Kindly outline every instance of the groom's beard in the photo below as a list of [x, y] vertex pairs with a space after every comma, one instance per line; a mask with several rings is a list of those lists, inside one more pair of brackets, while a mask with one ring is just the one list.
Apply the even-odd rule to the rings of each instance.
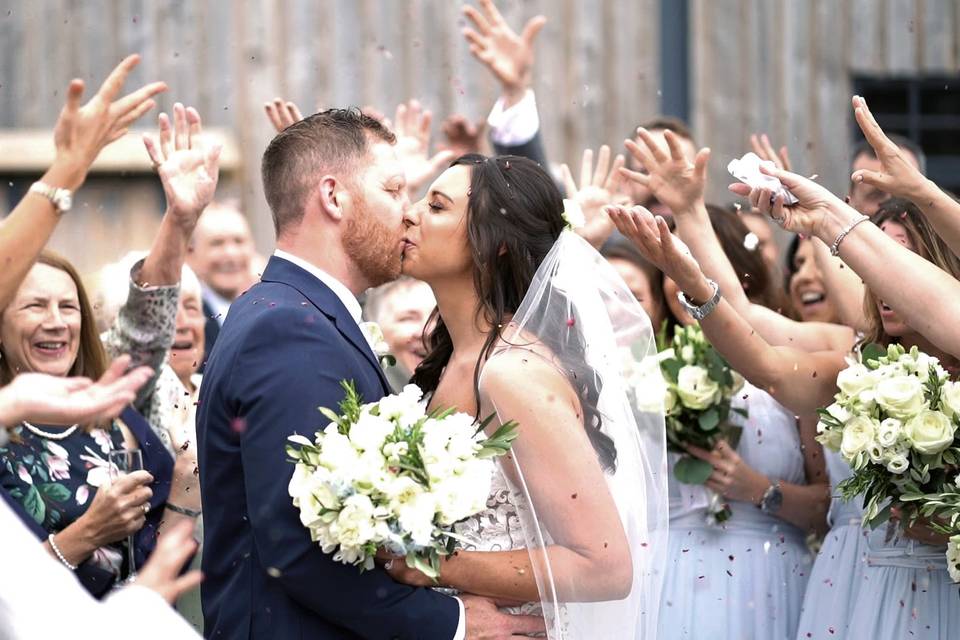
[[401, 237], [399, 232], [392, 230], [378, 221], [373, 213], [368, 210], [366, 201], [358, 202], [354, 215], [347, 220], [343, 238], [343, 246], [371, 288], [399, 278], [401, 271], [402, 255], [400, 245]]

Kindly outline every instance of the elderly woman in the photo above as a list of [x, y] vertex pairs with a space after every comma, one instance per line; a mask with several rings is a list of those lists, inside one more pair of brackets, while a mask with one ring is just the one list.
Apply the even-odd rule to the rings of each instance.
[[[191, 517], [194, 510], [177, 504], [189, 491], [188, 483], [174, 475], [173, 458], [155, 433], [163, 431], [163, 425], [151, 425], [136, 411], [128, 409], [118, 419], [101, 424], [43, 425], [22, 422], [13, 429], [11, 442], [0, 450], [0, 487], [21, 507], [20, 512], [49, 532], [45, 544], [50, 554], [77, 574], [90, 592], [98, 595], [132, 571], [123, 552], [127, 536], [136, 533], [135, 549], [138, 566], [155, 545], [157, 525]], [[47, 253], [40, 257], [0, 316], [0, 384], [7, 384], [17, 373], [30, 372], [100, 378], [110, 354], [131, 353], [136, 364], [146, 364], [159, 371], [173, 341], [180, 274], [190, 234], [216, 187], [219, 147], [206, 148], [196, 136], [200, 131], [199, 114], [178, 104], [174, 110], [176, 137], [166, 114], [160, 116], [160, 145], [145, 141], [163, 182], [168, 206], [150, 254], [132, 269], [129, 298], [101, 343], [90, 303], [76, 271], [66, 260]], [[135, 472], [110, 483], [109, 452], [125, 448], [140, 448], [147, 471]], [[148, 415], [155, 401], [155, 379], [143, 386], [133, 407]]]

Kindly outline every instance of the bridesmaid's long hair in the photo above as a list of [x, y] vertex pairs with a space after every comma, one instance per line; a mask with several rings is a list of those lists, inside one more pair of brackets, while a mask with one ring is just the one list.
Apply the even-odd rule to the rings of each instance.
[[[491, 158], [476, 154], [469, 154], [456, 159], [450, 166], [468, 166], [471, 171], [466, 216], [468, 242], [473, 260], [474, 286], [479, 298], [478, 316], [493, 329], [486, 339], [474, 371], [474, 393], [478, 411], [480, 406], [479, 377], [483, 363], [488, 359], [501, 336], [502, 331], [519, 307], [529, 288], [536, 272], [565, 227], [562, 195], [551, 177], [535, 162], [519, 156], [502, 156]], [[585, 347], [577, 331], [569, 331], [566, 326], [553, 331], [544, 331], [536, 337], [557, 357], [581, 404], [585, 429], [604, 469], [612, 470], [616, 463], [616, 452], [613, 441], [600, 431], [601, 417], [597, 409], [600, 392], [598, 377], [585, 361]], [[423, 340], [429, 352], [413, 375], [412, 382], [427, 392], [434, 391], [453, 351], [453, 341], [436, 308], [426, 326], [432, 328]]]

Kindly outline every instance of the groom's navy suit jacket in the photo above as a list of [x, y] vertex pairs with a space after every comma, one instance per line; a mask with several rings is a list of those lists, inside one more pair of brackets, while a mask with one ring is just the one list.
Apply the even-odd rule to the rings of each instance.
[[343, 395], [340, 380], [352, 380], [365, 401], [376, 401], [389, 391], [387, 381], [363, 334], [338, 297], [316, 277], [285, 259], [272, 257], [260, 282], [233, 303], [212, 353], [202, 382], [197, 417], [199, 460], [205, 533], [202, 596], [206, 637], [220, 640], [259, 639], [411, 639], [452, 640], [460, 618], [457, 600], [429, 590], [400, 585], [379, 569], [361, 573], [357, 567], [339, 564], [312, 542], [287, 491], [293, 468], [283, 449], [293, 433], [311, 435], [327, 423], [316, 408], [323, 406], [336, 410]]

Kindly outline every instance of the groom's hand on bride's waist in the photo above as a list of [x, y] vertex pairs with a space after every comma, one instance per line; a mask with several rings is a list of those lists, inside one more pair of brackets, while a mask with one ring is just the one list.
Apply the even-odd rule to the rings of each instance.
[[465, 640], [506, 640], [515, 635], [526, 635], [545, 632], [545, 622], [541, 616], [519, 615], [512, 615], [501, 612], [493, 600], [483, 597], [471, 595], [461, 595], [466, 619], [466, 635]]

